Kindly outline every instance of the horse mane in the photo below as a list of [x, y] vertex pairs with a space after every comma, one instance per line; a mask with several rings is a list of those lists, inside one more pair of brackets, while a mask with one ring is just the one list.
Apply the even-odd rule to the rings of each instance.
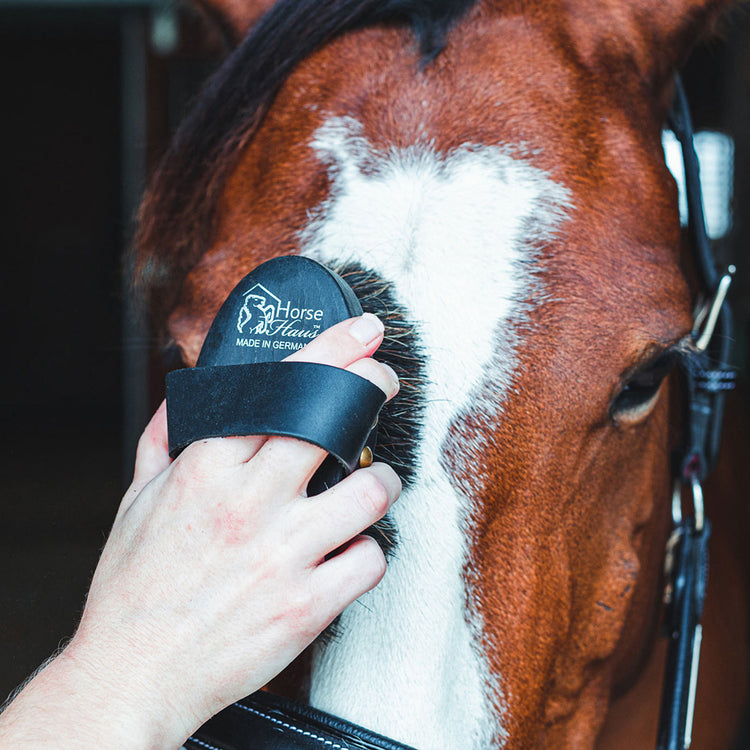
[[424, 65], [439, 54], [450, 26], [474, 4], [477, 0], [278, 0], [208, 82], [193, 109], [180, 126], [167, 153], [155, 173], [140, 209], [135, 240], [134, 278], [136, 297], [146, 305], [156, 330], [163, 330], [167, 315], [173, 309], [185, 277], [208, 248], [214, 228], [215, 207], [226, 180], [241, 153], [253, 137], [281, 86], [298, 63], [318, 48], [344, 32], [379, 23], [409, 24], [416, 36]]

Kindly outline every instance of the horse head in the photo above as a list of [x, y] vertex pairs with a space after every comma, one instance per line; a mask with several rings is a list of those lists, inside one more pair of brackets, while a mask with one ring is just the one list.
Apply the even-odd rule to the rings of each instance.
[[[716, 0], [475, 0], [279, 0], [277, 4], [214, 0], [209, 7], [240, 42], [179, 132], [142, 207], [138, 264], [141, 288], [189, 364], [194, 364], [213, 316], [230, 290], [253, 266], [276, 255], [300, 252], [347, 273], [367, 304], [409, 335], [409, 350], [393, 363], [406, 385], [407, 400], [392, 405], [393, 430], [406, 423], [400, 465], [409, 482], [392, 518], [400, 539], [383, 584], [343, 614], [336, 639], [316, 646], [309, 697], [314, 705], [421, 748], [591, 748], [605, 722], [612, 699], [640, 678], [641, 692], [658, 694], [654, 650], [671, 492], [670, 454], [676, 440], [672, 362], [689, 347], [693, 296], [681, 258], [676, 186], [664, 163], [660, 137], [672, 96], [674, 72], [698, 37], [708, 31], [725, 4]], [[657, 705], [631, 704], [633, 725], [652, 726]], [[627, 732], [606, 747], [636, 747]]]

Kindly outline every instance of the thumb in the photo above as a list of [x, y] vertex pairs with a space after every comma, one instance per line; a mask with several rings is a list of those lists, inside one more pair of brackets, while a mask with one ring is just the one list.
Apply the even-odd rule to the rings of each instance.
[[121, 504], [119, 513], [126, 511], [143, 488], [153, 479], [171, 464], [168, 449], [166, 400], [164, 399], [149, 422], [139, 440], [137, 451], [133, 480]]

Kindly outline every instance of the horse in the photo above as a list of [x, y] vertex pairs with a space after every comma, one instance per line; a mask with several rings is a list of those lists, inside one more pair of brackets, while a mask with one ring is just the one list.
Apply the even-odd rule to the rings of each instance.
[[[336, 269], [353, 284], [365, 307], [385, 317], [388, 335], [383, 354], [402, 378], [402, 395], [393, 403], [378, 451], [401, 472], [405, 490], [390, 517], [399, 539], [382, 584], [342, 614], [335, 635], [318, 643], [288, 685], [319, 708], [421, 749], [554, 748], [615, 750], [654, 747], [666, 646], [662, 634], [665, 550], [672, 525], [671, 453], [680, 440], [681, 386], [672, 364], [689, 347], [697, 289], [688, 248], [681, 242], [676, 187], [664, 163], [661, 134], [673, 94], [674, 73], [697, 40], [711, 33], [729, 2], [714, 0], [204, 0], [204, 7], [236, 45], [183, 123], [143, 199], [136, 248], [136, 289], [187, 365], [194, 365], [213, 316], [228, 293], [250, 269], [275, 256], [301, 253]], [[712, 518], [711, 565], [693, 738], [696, 748], [730, 748], [748, 696], [747, 569], [740, 499], [748, 494], [738, 466], [747, 449], [736, 443], [725, 452], [705, 500]]]
[[260, 319], [253, 328], [253, 332], [261, 333], [267, 331], [273, 322], [274, 316], [274, 308], [272, 303], [267, 304], [266, 297], [260, 294], [247, 293], [244, 298], [244, 304], [240, 311], [236, 329], [242, 334], [246, 324], [252, 321], [253, 315], [250, 306], [258, 311]]

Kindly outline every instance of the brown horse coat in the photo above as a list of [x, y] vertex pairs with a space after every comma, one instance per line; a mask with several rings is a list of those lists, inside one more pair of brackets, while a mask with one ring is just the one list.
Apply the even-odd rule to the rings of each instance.
[[[251, 45], [273, 47], [270, 25], [243, 42], [174, 144], [143, 206], [138, 263], [142, 287], [190, 365], [194, 363], [213, 315], [234, 284], [254, 265], [278, 254], [301, 253], [366, 269], [390, 289], [418, 333], [425, 352], [424, 412], [415, 482], [394, 512], [402, 543], [383, 586], [360, 608], [346, 610], [340, 640], [319, 648], [313, 660], [311, 700], [322, 707], [418, 747], [586, 748], [653, 748], [665, 652], [657, 639], [671, 490], [670, 452], [677, 438], [677, 383], [669, 377], [635, 408], [618, 406], [623, 387], [684, 340], [692, 325], [693, 294], [683, 272], [674, 183], [665, 166], [660, 141], [675, 69], [726, 4], [715, 0], [528, 0], [520, 2], [481, 0], [458, 12], [434, 59], [425, 61], [408, 27], [394, 21], [329, 35], [265, 93], [239, 69], [260, 59]], [[694, 747], [729, 748], [746, 698], [746, 603], [735, 505], [741, 489], [730, 482], [732, 456], [727, 455], [707, 504], [715, 527]], [[227, 0], [208, 3], [238, 41], [259, 16], [264, 4]], [[321, 2], [321, 18], [333, 13], [344, 3]]]

